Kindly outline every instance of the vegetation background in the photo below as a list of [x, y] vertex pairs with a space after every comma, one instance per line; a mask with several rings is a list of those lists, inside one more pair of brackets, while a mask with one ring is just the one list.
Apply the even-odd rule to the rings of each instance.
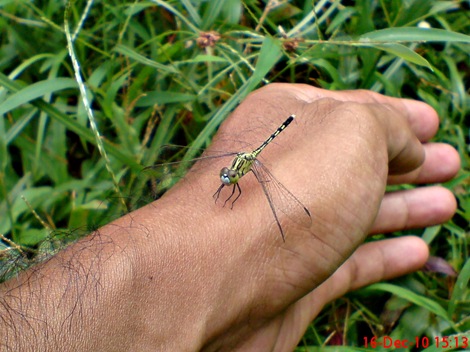
[[[432, 257], [425, 270], [387, 283], [381, 283], [352, 293], [328, 306], [311, 325], [298, 347], [298, 351], [333, 350], [391, 350], [382, 346], [370, 344], [372, 338], [386, 336], [418, 342], [418, 346], [400, 350], [450, 351], [470, 333], [469, 193], [470, 37], [470, 1], [388, 0], [327, 1], [184, 0], [178, 1], [80, 1], [64, 4], [64, 0], [0, 0], [0, 188], [0, 277], [4, 280], [112, 219], [151, 200], [152, 184], [142, 176], [142, 167], [159, 161], [162, 146], [169, 142], [205, 148], [222, 121], [249, 92], [269, 82], [300, 82], [335, 90], [365, 88], [389, 95], [423, 100], [436, 108], [441, 119], [441, 128], [435, 139], [455, 146], [462, 157], [462, 169], [456, 178], [445, 185], [456, 194], [459, 205], [457, 215], [446, 224], [412, 232], [429, 242]], [[437, 336], [450, 336], [447, 347], [440, 338], [441, 349], [435, 349]], [[400, 236], [403, 232], [378, 236]]]

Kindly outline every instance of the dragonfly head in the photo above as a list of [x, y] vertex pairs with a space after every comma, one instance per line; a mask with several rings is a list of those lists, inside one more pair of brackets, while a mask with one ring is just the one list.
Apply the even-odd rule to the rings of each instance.
[[220, 174], [220, 179], [223, 184], [228, 186], [229, 185], [237, 183], [240, 177], [236, 171], [228, 168], [229, 167], [225, 167], [221, 169]]

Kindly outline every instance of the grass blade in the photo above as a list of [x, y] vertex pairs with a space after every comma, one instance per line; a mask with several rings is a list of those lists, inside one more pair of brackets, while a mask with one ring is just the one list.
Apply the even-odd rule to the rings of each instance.
[[426, 309], [449, 322], [450, 320], [447, 313], [444, 308], [434, 301], [428, 298], [419, 295], [405, 288], [397, 286], [392, 284], [384, 283], [379, 283], [368, 286], [366, 290], [376, 290], [389, 292], [402, 298], [425, 309]]
[[442, 29], [411, 27], [402, 27], [398, 28], [389, 28], [363, 34], [359, 37], [360, 41], [366, 41], [390, 43], [403, 42], [455, 42], [470, 43], [470, 36], [463, 34]]
[[[30, 102], [45, 95], [53, 93], [61, 90], [73, 88], [74, 89], [78, 88], [77, 82], [70, 78], [54, 78], [32, 84], [25, 87], [13, 94], [0, 104], [0, 115], [3, 115], [16, 108], [22, 105]], [[0, 84], [2, 84], [2, 77], [0, 77]]]

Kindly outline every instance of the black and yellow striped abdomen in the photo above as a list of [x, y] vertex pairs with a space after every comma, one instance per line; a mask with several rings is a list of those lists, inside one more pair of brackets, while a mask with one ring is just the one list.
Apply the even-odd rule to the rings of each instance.
[[239, 180], [242, 177], [250, 171], [254, 162], [256, 158], [265, 147], [278, 135], [295, 119], [295, 115], [290, 115], [286, 120], [270, 137], [257, 148], [251, 152], [242, 152], [238, 153], [234, 159], [230, 168], [224, 168], [221, 170], [220, 177], [223, 184], [228, 185], [232, 184], [236, 184]]

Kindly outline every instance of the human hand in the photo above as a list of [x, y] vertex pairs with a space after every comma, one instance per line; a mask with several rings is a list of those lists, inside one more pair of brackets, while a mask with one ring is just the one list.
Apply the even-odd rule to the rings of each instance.
[[[302, 228], [286, 219], [281, 219], [286, 235], [286, 243], [281, 240], [265, 198], [255, 180], [248, 181], [248, 174], [240, 181], [243, 193], [231, 212], [226, 209], [214, 209], [206, 185], [212, 182], [207, 178], [194, 178], [186, 182], [197, 190], [194, 195], [202, 218], [209, 220], [211, 229], [204, 231], [204, 237], [190, 241], [195, 248], [205, 248], [212, 253], [227, 253], [222, 262], [216, 254], [201, 261], [224, 274], [213, 274], [214, 282], [219, 278], [223, 285], [217, 287], [221, 302], [212, 301], [214, 312], [204, 331], [210, 342], [204, 345], [207, 350], [292, 350], [308, 325], [325, 304], [351, 290], [379, 281], [396, 277], [419, 269], [426, 261], [428, 254], [427, 245], [418, 237], [407, 237], [361, 244], [368, 234], [429, 226], [446, 221], [454, 213], [456, 205], [453, 195], [446, 189], [436, 186], [384, 194], [387, 184], [413, 183], [420, 184], [442, 182], [452, 177], [459, 169], [459, 156], [451, 146], [438, 143], [426, 143], [438, 129], [438, 118], [433, 109], [421, 102], [386, 97], [366, 91], [331, 92], [304, 85], [273, 84], [251, 94], [222, 126], [213, 144], [212, 149], [226, 149], [235, 140], [253, 141], [254, 148], [290, 114], [297, 114], [297, 119], [261, 155], [269, 161], [271, 172], [308, 207], [313, 219], [311, 228]], [[182, 186], [170, 194], [168, 199], [184, 199], [187, 188]]]

